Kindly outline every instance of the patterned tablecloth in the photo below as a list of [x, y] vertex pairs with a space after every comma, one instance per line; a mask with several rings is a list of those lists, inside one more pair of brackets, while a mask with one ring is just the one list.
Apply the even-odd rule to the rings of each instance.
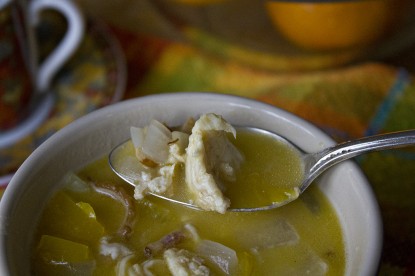
[[[409, 50], [393, 60], [366, 62], [328, 70], [297, 73], [284, 73], [261, 69], [227, 57], [226, 53], [218, 55], [192, 44], [114, 29], [114, 33], [120, 42], [127, 62], [128, 75], [124, 99], [156, 93], [183, 91], [207, 91], [232, 94], [254, 98], [277, 106], [294, 113], [315, 124], [339, 142], [367, 135], [415, 128], [415, 82], [413, 76], [415, 68], [415, 55], [410, 55], [415, 49]], [[415, 275], [415, 147], [397, 150], [368, 154], [356, 160], [367, 176], [377, 197], [381, 209], [384, 226], [384, 237], [383, 252], [379, 269], [379, 275]], [[86, 113], [111, 101], [98, 95], [96, 91], [105, 90], [106, 74], [93, 67], [73, 66], [71, 70], [61, 73], [60, 77], [66, 80], [58, 82], [60, 96], [72, 95], [64, 100], [68, 108], [55, 111], [48, 123], [53, 125], [43, 126], [38, 137], [45, 137], [76, 118], [73, 113], [81, 108]], [[28, 145], [34, 141], [25, 140], [23, 146], [8, 153], [2, 152], [1, 169], [2, 174], [11, 173], [32, 149]], [[74, 86], [74, 80], [68, 80], [69, 75], [75, 78], [79, 93], [66, 94], [64, 90]], [[57, 112], [66, 113], [57, 117]], [[89, 92], [81, 91], [87, 87]], [[215, 45], [217, 51], [221, 48]], [[84, 58], [92, 56], [88, 54]]]

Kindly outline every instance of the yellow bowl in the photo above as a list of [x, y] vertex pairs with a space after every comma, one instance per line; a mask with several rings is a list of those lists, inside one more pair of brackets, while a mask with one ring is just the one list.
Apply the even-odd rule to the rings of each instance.
[[367, 46], [377, 41], [386, 35], [396, 27], [400, 22], [400, 18], [404, 13], [407, 2], [406, 0], [371, 0], [369, 1], [315, 2], [296, 2], [266, 1], [265, 6], [270, 18], [276, 28], [290, 41], [299, 46], [307, 49], [320, 50], [328, 50]]
[[316, 70], [331, 68], [366, 60], [381, 59], [395, 55], [413, 44], [415, 40], [415, 2], [407, 0], [323, 1], [278, 1], [266, 0], [262, 1], [244, 0], [154, 0], [154, 5], [158, 10], [177, 31], [178, 36], [191, 44], [219, 57], [237, 61], [257, 68], [281, 72]]

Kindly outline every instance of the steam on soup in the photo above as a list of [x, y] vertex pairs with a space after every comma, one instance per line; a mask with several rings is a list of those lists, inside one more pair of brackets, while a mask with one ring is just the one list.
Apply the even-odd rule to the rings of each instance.
[[[115, 176], [104, 157], [94, 162], [75, 174], [69, 173], [63, 180], [63, 188], [54, 195], [45, 208], [36, 233], [33, 252], [33, 272], [37, 275], [53, 274], [114, 275], [298, 275], [306, 274], [317, 275], [342, 275], [345, 269], [345, 250], [339, 222], [331, 206], [317, 187], [312, 187], [293, 203], [277, 209], [252, 213], [243, 213], [194, 210], [147, 195], [144, 188], [138, 191]], [[302, 168], [295, 151], [265, 135], [244, 130], [238, 130], [229, 136], [219, 138], [231, 141], [232, 145], [224, 144], [230, 148], [231, 158], [226, 159], [233, 169], [224, 177], [212, 169], [205, 170], [212, 175], [214, 183], [220, 191], [222, 199], [231, 199], [229, 207], [246, 206], [246, 202], [255, 206], [281, 200], [295, 193], [295, 186], [284, 184], [297, 182]], [[175, 163], [171, 178], [164, 192], [175, 194], [185, 193], [185, 198], [195, 195], [186, 188], [186, 161]], [[161, 176], [160, 169], [172, 163], [152, 159], [148, 153], [137, 156], [152, 168], [145, 172], [150, 173], [149, 182]], [[130, 143], [122, 151], [131, 157], [125, 166], [141, 163], [135, 158], [136, 148]], [[178, 148], [176, 153], [184, 155], [186, 151]], [[237, 139], [231, 137], [236, 133]]]

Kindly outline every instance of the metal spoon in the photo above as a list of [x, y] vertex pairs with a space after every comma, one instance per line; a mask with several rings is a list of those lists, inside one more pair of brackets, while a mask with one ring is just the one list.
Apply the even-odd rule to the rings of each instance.
[[[303, 193], [318, 176], [332, 166], [338, 163], [368, 152], [392, 149], [415, 145], [415, 130], [410, 130], [384, 134], [366, 137], [342, 143], [332, 147], [327, 148], [317, 153], [305, 153], [295, 145], [286, 139], [274, 133], [261, 129], [248, 127], [249, 129], [270, 135], [279, 140], [296, 149], [302, 157], [303, 166], [304, 170], [303, 179], [299, 185], [299, 196]], [[122, 149], [126, 147], [129, 141], [126, 141], [113, 149], [109, 155], [109, 163], [113, 171], [120, 177], [130, 184], [134, 186], [134, 169], [121, 167], [119, 160], [122, 160]], [[261, 206], [252, 208], [231, 208], [226, 211], [241, 212], [250, 212], [273, 209], [288, 204], [298, 197], [293, 197], [287, 200], [265, 206]], [[149, 193], [155, 196], [169, 201], [181, 204], [194, 209], [200, 209], [199, 207], [192, 204], [181, 199], [167, 197], [159, 194]]]

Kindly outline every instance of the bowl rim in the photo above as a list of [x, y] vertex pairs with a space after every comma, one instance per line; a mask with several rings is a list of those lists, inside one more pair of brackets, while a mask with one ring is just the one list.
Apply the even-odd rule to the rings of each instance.
[[[17, 197], [23, 188], [21, 184], [24, 178], [28, 176], [28, 171], [35, 163], [40, 161], [40, 159], [46, 150], [55, 145], [63, 138], [66, 137], [76, 129], [80, 129], [90, 124], [103, 116], [107, 116], [121, 109], [128, 109], [137, 105], [142, 105], [158, 101], [183, 100], [190, 101], [193, 99], [218, 102], [219, 101], [225, 102], [231, 105], [242, 105], [263, 110], [293, 123], [297, 126], [301, 126], [302, 131], [307, 131], [328, 144], [334, 144], [334, 141], [318, 127], [294, 114], [275, 106], [249, 98], [227, 94], [220, 94], [209, 92], [171, 92], [173, 93], [157, 94], [127, 100], [101, 108], [86, 115], [71, 123], [54, 134], [36, 149], [24, 162], [12, 178], [0, 202], [0, 275], [8, 275], [9, 271], [9, 267], [7, 253], [7, 231], [9, 214], [13, 209], [16, 204], [13, 199]], [[381, 254], [383, 229], [379, 206], [369, 183], [358, 165], [351, 161], [346, 161], [347, 165], [357, 176], [364, 184], [362, 188], [366, 198], [368, 199], [366, 211], [371, 211], [372, 215], [371, 228], [373, 233], [368, 244], [372, 247], [368, 249], [372, 254], [372, 258], [368, 260], [366, 267], [367, 271], [363, 272], [375, 273], [379, 263]]]

